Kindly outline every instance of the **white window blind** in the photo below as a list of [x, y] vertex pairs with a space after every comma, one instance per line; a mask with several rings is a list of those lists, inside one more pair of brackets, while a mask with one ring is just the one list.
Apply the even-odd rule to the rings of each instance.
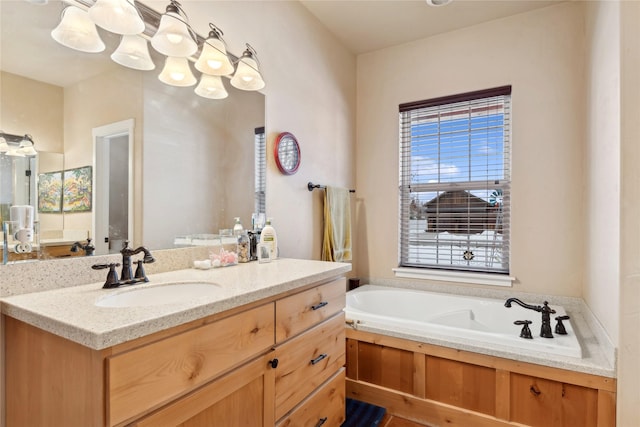
[[482, 272], [509, 273], [510, 177], [510, 108], [511, 86], [400, 105], [400, 266], [432, 268]]
[[254, 168], [255, 172], [254, 173], [254, 208], [256, 213], [266, 213], [266, 203], [266, 146], [265, 127], [255, 128], [255, 133]]

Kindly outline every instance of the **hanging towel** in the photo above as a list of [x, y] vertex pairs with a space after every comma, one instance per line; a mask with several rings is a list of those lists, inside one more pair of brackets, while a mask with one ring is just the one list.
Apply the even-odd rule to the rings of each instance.
[[351, 218], [349, 189], [327, 186], [325, 190], [324, 219], [324, 233], [322, 255], [322, 260], [327, 261], [334, 261], [338, 262], [351, 260]]

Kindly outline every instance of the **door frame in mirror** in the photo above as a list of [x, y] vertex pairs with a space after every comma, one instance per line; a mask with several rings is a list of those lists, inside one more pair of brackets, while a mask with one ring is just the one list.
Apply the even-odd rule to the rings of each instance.
[[101, 194], [103, 199], [108, 192], [109, 186], [108, 178], [110, 173], [105, 168], [105, 162], [109, 162], [104, 155], [104, 148], [100, 148], [102, 142], [111, 138], [123, 136], [128, 136], [128, 185], [127, 212], [128, 216], [127, 233], [127, 240], [133, 240], [134, 232], [134, 179], [133, 168], [135, 119], [128, 119], [92, 129], [93, 151], [93, 166], [94, 170], [93, 179], [93, 204], [94, 208], [92, 216], [92, 232], [97, 255], [109, 254], [109, 247], [103, 236], [99, 235], [97, 227], [105, 221], [108, 225], [108, 203], [99, 202], [96, 194]]

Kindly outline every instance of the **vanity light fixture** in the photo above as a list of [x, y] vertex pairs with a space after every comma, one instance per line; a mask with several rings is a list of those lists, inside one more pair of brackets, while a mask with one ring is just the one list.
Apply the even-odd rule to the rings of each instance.
[[206, 74], [202, 74], [200, 81], [198, 85], [194, 91], [197, 95], [207, 98], [212, 99], [223, 99], [228, 97], [228, 93], [225, 88], [220, 76], [215, 76]]
[[448, 4], [453, 0], [426, 0], [426, 3], [430, 6], [438, 7], [439, 6], [443, 6]]
[[166, 8], [166, 12], [162, 15], [158, 29], [151, 39], [152, 46], [160, 53], [170, 57], [187, 57], [193, 55], [197, 50], [196, 36], [187, 22], [187, 18], [179, 3], [175, 0], [170, 0], [170, 4]]
[[[0, 131], [0, 153], [5, 153], [7, 156], [22, 157], [28, 156], [29, 157], [37, 155], [37, 152], [34, 147], [34, 143], [31, 135], [26, 135], [22, 136], [4, 133], [5, 132]], [[13, 145], [9, 145], [10, 142]]]
[[174, 57], [168, 56], [166, 59], [164, 68], [158, 77], [163, 83], [174, 86], [185, 87], [194, 85], [197, 81], [190, 68], [187, 58], [179, 57]]
[[68, 5], [62, 12], [62, 17], [60, 23], [51, 33], [53, 39], [62, 45], [70, 48], [76, 50], [89, 53], [96, 53], [101, 52], [106, 48], [98, 33], [95, 24], [90, 18], [87, 11], [72, 5]]
[[117, 63], [126, 67], [139, 70], [152, 70], [156, 68], [150, 56], [147, 40], [138, 35], [123, 35], [120, 43], [118, 47], [111, 55], [111, 59]]
[[223, 32], [213, 24], [209, 22], [210, 31], [207, 39], [204, 41], [201, 54], [195, 64], [195, 68], [203, 73], [216, 76], [231, 75], [235, 68], [229, 59], [224, 41], [222, 38]]
[[242, 57], [238, 61], [237, 68], [235, 73], [231, 80], [231, 84], [238, 89], [252, 91], [261, 89], [265, 87], [265, 83], [259, 70], [259, 65], [257, 61], [257, 52], [247, 43], [247, 48], [243, 53]]
[[88, 10], [89, 15], [95, 24], [111, 32], [126, 35], [133, 35], [142, 33], [145, 29], [145, 24], [137, 9], [134, 4], [133, 0], [97, 0]]

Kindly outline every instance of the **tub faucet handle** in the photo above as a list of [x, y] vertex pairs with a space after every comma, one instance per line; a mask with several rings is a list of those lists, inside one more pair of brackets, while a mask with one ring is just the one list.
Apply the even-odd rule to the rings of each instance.
[[531, 320], [518, 320], [513, 322], [516, 325], [522, 325], [522, 329], [520, 335], [521, 338], [529, 339], [533, 339], [529, 326], [532, 322]]
[[563, 320], [569, 320], [571, 316], [565, 315], [561, 316], [559, 316], [554, 319], [558, 322], [557, 323], [555, 327], [555, 333], [559, 334], [560, 335], [567, 335], [567, 332], [563, 323]]

